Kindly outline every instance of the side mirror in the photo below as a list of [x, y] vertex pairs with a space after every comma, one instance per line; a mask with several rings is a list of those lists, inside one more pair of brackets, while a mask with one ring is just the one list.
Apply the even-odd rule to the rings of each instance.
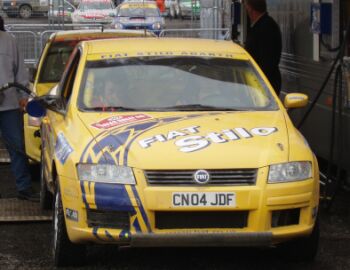
[[45, 108], [38, 100], [34, 99], [27, 103], [26, 110], [29, 115], [33, 117], [42, 117], [46, 115], [46, 110]]
[[30, 116], [37, 117], [41, 117], [46, 115], [46, 109], [47, 109], [60, 113], [64, 113], [64, 103], [61, 97], [57, 95], [42, 95], [44, 96], [37, 97], [32, 100], [28, 102], [26, 109], [26, 110]]
[[304, 107], [308, 104], [308, 100], [309, 100], [307, 95], [299, 93], [289, 93], [291, 94], [287, 94], [284, 100], [284, 104], [285, 108], [289, 109], [294, 108], [300, 108]]

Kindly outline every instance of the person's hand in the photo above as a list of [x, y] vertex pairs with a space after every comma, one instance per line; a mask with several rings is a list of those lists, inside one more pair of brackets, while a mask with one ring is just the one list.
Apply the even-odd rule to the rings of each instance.
[[28, 102], [28, 99], [26, 98], [21, 98], [19, 101], [20, 110], [23, 112], [26, 110], [26, 106]]

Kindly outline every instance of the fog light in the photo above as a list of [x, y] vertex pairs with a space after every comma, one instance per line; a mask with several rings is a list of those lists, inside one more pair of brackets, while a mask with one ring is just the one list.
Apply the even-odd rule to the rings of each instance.
[[299, 224], [300, 210], [300, 208], [295, 208], [297, 209], [292, 209], [282, 210], [272, 211], [271, 227], [273, 228], [277, 227], [286, 226], [295, 225]]

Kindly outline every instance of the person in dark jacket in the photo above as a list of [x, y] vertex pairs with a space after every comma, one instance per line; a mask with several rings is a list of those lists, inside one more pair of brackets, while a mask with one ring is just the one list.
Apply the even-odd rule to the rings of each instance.
[[266, 0], [244, 0], [244, 4], [250, 21], [250, 27], [248, 27], [247, 37], [245, 44], [245, 48], [255, 60], [267, 77], [277, 94], [279, 95], [281, 88], [281, 74], [279, 69], [279, 65], [282, 49], [282, 40], [280, 28], [273, 18], [268, 15], [267, 10]]
[[[1, 136], [5, 143], [11, 159], [11, 168], [16, 180], [16, 185], [18, 193], [17, 198], [32, 201], [39, 201], [39, 195], [32, 190], [31, 178], [28, 160], [25, 154], [23, 131], [23, 111], [27, 101], [28, 96], [14, 88], [10, 88], [4, 92], [0, 92], [0, 128]], [[4, 21], [0, 15], [0, 86], [10, 82], [16, 82], [24, 85], [28, 85], [28, 75], [24, 65], [24, 61], [20, 54], [14, 37], [10, 34], [5, 32]]]

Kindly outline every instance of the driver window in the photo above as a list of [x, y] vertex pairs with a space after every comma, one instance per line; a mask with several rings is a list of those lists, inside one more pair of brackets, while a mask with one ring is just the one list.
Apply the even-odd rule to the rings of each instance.
[[60, 94], [65, 105], [67, 107], [72, 91], [78, 66], [80, 58], [80, 53], [79, 49], [75, 49], [71, 56], [70, 60], [66, 68], [62, 77], [62, 81], [61, 84], [62, 86], [60, 90]]

